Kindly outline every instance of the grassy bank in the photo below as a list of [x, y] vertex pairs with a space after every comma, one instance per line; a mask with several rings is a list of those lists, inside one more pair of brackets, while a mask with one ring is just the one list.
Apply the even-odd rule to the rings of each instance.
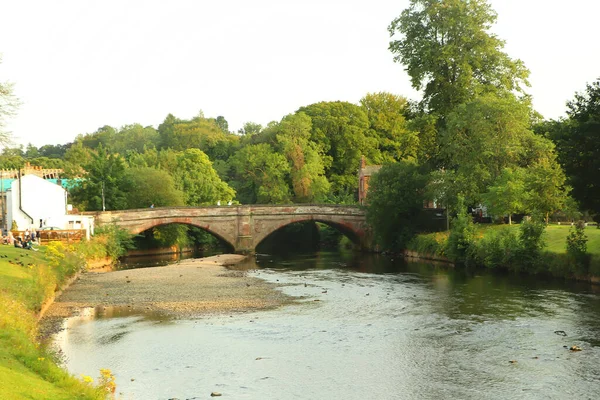
[[0, 398], [13, 399], [38, 399], [42, 400], [65, 399], [106, 399], [107, 391], [103, 388], [93, 386], [70, 375], [58, 366], [53, 354], [37, 342], [37, 330], [38, 314], [43, 304], [54, 295], [55, 290], [82, 267], [85, 258], [75, 253], [65, 252], [58, 246], [40, 247], [39, 252], [1, 245], [0, 253]]
[[[574, 269], [567, 258], [566, 246], [567, 238], [571, 227], [564, 225], [548, 225], [545, 230], [543, 237], [545, 245], [541, 255], [542, 259], [538, 267], [534, 270], [524, 271], [532, 273], [548, 273], [555, 276], [572, 278], [585, 275]], [[520, 234], [519, 225], [475, 225], [474, 246], [473, 251], [477, 251], [477, 247], [485, 247], [493, 244], [501, 246], [500, 250], [506, 252], [510, 251], [510, 246], [516, 244], [511, 238], [517, 240]], [[437, 233], [423, 234], [418, 235], [409, 242], [407, 249], [418, 253], [446, 257], [447, 244], [449, 232], [437, 232]], [[587, 245], [587, 251], [590, 258], [589, 267], [586, 273], [592, 276], [600, 277], [600, 230], [593, 226], [585, 228], [585, 234], [588, 238]], [[505, 266], [510, 269], [510, 265]]]

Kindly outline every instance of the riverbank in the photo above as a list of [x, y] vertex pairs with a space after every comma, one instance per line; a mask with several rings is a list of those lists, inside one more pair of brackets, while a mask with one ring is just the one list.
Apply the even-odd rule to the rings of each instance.
[[[567, 235], [570, 231], [570, 226], [560, 225], [546, 225], [542, 238], [543, 245], [533, 265], [525, 266], [513, 257], [519, 253], [521, 235], [519, 225], [479, 225], [475, 225], [475, 231], [466, 253], [469, 259], [469, 265], [478, 265], [485, 268], [512, 270], [533, 275], [550, 275], [556, 277], [590, 282], [600, 284], [600, 230], [595, 227], [588, 227], [584, 230], [587, 237], [587, 266], [575, 265], [566, 252]], [[435, 232], [437, 233], [420, 234], [414, 237], [408, 244], [403, 256], [410, 258], [418, 258], [426, 260], [435, 260], [452, 263], [446, 254], [449, 232]]]
[[89, 271], [82, 274], [52, 305], [44, 318], [45, 322], [69, 317], [84, 309], [92, 307], [114, 307], [143, 312], [159, 312], [175, 318], [194, 318], [213, 313], [238, 312], [273, 308], [291, 302], [291, 298], [276, 289], [276, 285], [248, 276], [245, 271], [227, 269], [226, 266], [236, 264], [244, 260], [244, 256], [233, 254], [225, 254], [198, 259], [189, 259], [164, 267], [154, 267], [104, 272]]
[[[37, 399], [41, 400], [54, 399], [89, 399], [97, 400], [106, 398], [106, 390], [83, 382], [57, 366], [52, 353], [47, 351], [37, 340], [38, 326], [38, 316], [44, 303], [53, 296], [57, 288], [61, 287], [74, 272], [81, 267], [82, 259], [60, 252], [57, 246], [50, 248], [40, 247], [37, 252], [8, 246], [0, 246], [0, 399]], [[61, 265], [50, 265], [51, 259], [58, 255], [63, 256]]]

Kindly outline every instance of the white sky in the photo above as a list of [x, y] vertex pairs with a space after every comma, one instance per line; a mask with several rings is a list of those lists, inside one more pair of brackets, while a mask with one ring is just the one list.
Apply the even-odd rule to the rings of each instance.
[[[247, 121], [267, 124], [314, 102], [340, 100], [356, 103], [368, 92], [385, 91], [415, 99], [420, 95], [412, 89], [402, 65], [394, 63], [388, 49], [389, 37], [386, 26], [408, 6], [408, 0], [228, 0], [216, 1], [186, 0], [108, 0], [98, 1], [66, 0], [0, 0], [0, 51], [4, 62], [0, 65], [0, 81], [13, 81], [16, 94], [23, 102], [18, 115], [8, 123], [15, 140], [19, 144], [63, 144], [74, 140], [77, 134], [90, 133], [104, 125], [118, 127], [134, 123], [158, 126], [170, 112], [180, 118], [191, 118], [201, 109], [208, 118], [222, 115], [228, 120], [230, 130], [237, 131]], [[490, 0], [498, 15], [498, 23], [494, 30], [506, 43], [505, 51], [512, 57], [522, 59], [531, 72], [529, 93], [533, 95], [535, 108], [547, 118], [557, 118], [564, 114], [566, 101], [600, 76], [600, 49], [597, 30], [600, 0]]]

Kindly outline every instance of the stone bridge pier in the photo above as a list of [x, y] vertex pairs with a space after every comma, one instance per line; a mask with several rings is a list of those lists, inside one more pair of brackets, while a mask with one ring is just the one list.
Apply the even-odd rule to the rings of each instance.
[[238, 253], [252, 253], [265, 238], [282, 227], [293, 223], [307, 221], [321, 222], [341, 231], [361, 250], [372, 250], [372, 240], [370, 230], [366, 222], [364, 209], [356, 206], [320, 205], [245, 205], [241, 206], [191, 207], [174, 207], [154, 208], [100, 212], [94, 214], [97, 226], [114, 223], [134, 235], [157, 226], [176, 223], [197, 226], [216, 236], [228, 244]]

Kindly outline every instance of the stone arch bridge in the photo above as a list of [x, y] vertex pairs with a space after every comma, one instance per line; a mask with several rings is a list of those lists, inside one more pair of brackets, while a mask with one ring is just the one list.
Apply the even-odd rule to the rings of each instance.
[[243, 205], [239, 206], [177, 207], [152, 208], [98, 212], [94, 214], [96, 227], [113, 222], [133, 235], [157, 226], [176, 223], [197, 226], [216, 236], [230, 245], [236, 252], [249, 253], [254, 252], [257, 245], [273, 232], [287, 225], [298, 222], [309, 221], [321, 222], [339, 230], [357, 245], [360, 249], [367, 250], [371, 248], [371, 235], [365, 217], [365, 210], [357, 206], [329, 205]]

